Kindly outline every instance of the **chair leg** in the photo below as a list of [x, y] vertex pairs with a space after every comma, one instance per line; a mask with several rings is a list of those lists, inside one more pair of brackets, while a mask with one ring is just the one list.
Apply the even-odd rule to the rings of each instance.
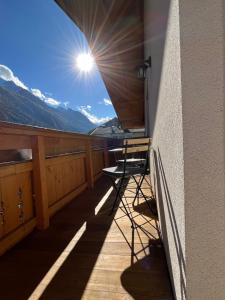
[[141, 179], [140, 182], [137, 181], [134, 175], [133, 178], [135, 181], [137, 185], [137, 189], [135, 197], [133, 201], [133, 204], [136, 199], [140, 191], [142, 195], [146, 202], [146, 203], [148, 206], [153, 215], [155, 215], [154, 211], [152, 210], [151, 206], [143, 192], [141, 188], [143, 182], [145, 178], [145, 174], [144, 174]]
[[[136, 180], [134, 177], [134, 182], [135, 182], [137, 186], [135, 196], [133, 200], [133, 205], [134, 205], [137, 198], [138, 201], [137, 202], [139, 206], [139, 190], [140, 192], [139, 187], [141, 179], [141, 176], [138, 183], [138, 185]], [[132, 177], [133, 179], [133, 176]]]
[[123, 198], [122, 198], [120, 193], [121, 191], [122, 185], [123, 187], [123, 182], [125, 177], [122, 177], [120, 183], [119, 188], [117, 188], [117, 186], [112, 178], [112, 183], [115, 190], [117, 191], [116, 196], [114, 201], [113, 206], [110, 212], [109, 216], [112, 215], [113, 212], [115, 208], [117, 201], [118, 203], [118, 199], [119, 197], [120, 201], [122, 204], [124, 208], [125, 212], [129, 219], [131, 223], [131, 226], [134, 230], [135, 226], [133, 220], [131, 217], [129, 212], [127, 208], [125, 202], [124, 204]]
[[132, 176], [132, 177], [134, 180], [137, 186], [136, 192], [135, 196], [133, 200], [133, 205], [135, 202], [135, 201], [137, 198], [139, 194], [140, 191], [145, 199], [145, 196], [142, 190], [141, 191], [141, 186], [145, 176], [144, 174], [141, 179], [140, 178], [139, 183], [136, 179], [135, 176]]
[[115, 208], [117, 202], [120, 195], [121, 190], [124, 178], [121, 178], [120, 180], [120, 184], [118, 188], [117, 186], [113, 179], [111, 179], [113, 186], [116, 191], [116, 196], [111, 210], [109, 214], [109, 216], [112, 215], [113, 212]]
[[145, 179], [145, 181], [148, 185], [149, 186], [151, 187], [151, 185], [149, 181], [145, 178], [144, 181]]
[[134, 229], [136, 228], [135, 225], [133, 218], [132, 220], [132, 216], [131, 212], [129, 212], [126, 206], [126, 205], [123, 200], [121, 196], [119, 194], [120, 200], [124, 208], [125, 212], [129, 219], [131, 223], [131, 228]]

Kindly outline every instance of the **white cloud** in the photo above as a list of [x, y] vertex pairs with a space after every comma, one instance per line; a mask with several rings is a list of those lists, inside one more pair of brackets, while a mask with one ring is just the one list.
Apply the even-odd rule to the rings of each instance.
[[60, 103], [58, 100], [48, 97], [46, 97], [44, 101], [48, 104], [53, 106], [57, 106], [60, 105], [61, 101]]
[[31, 91], [33, 95], [39, 98], [44, 101], [45, 97], [46, 98], [44, 94], [42, 94], [42, 93], [39, 89], [31, 88]]
[[69, 101], [65, 101], [67, 102], [63, 102], [64, 109], [65, 107], [67, 110], [69, 103]]
[[13, 72], [8, 67], [4, 65], [0, 65], [0, 78], [1, 78], [7, 81], [12, 81], [18, 86], [24, 89], [29, 90], [27, 86], [22, 82], [20, 81], [18, 77], [14, 76]]
[[89, 111], [91, 111], [91, 106], [89, 105], [86, 106], [82, 106], [78, 107], [78, 110], [84, 115], [93, 123], [97, 125], [103, 124], [104, 123], [110, 120], [112, 118], [108, 117], [105, 117], [99, 118]]
[[[12, 81], [18, 86], [31, 92], [32, 94], [40, 99], [49, 105], [53, 106], [57, 106], [61, 105], [66, 108], [68, 108], [69, 102], [67, 101], [61, 103], [61, 102], [53, 98], [51, 93], [44, 93], [40, 90], [36, 88], [32, 88], [30, 89], [21, 81], [20, 81], [18, 77], [14, 76], [13, 72], [7, 66], [3, 65], [0, 64], [0, 78], [1, 78], [7, 81]], [[78, 107], [78, 110], [84, 115], [93, 123], [97, 125], [103, 124], [111, 119], [110, 117], [103, 117], [99, 118], [91, 112], [92, 106], [90, 105], [85, 105], [87, 106], [82, 106]], [[103, 102], [99, 102], [99, 103], [107, 105], [112, 105], [112, 104], [111, 100], [105, 98], [104, 97]]]
[[103, 101], [106, 106], [111, 105], [112, 105], [112, 103], [110, 99], [108, 99], [104, 98]]
[[40, 90], [35, 88], [31, 88], [31, 93], [32, 91], [33, 95], [37, 97], [46, 103], [53, 106], [56, 106], [60, 105], [61, 102], [57, 100], [50, 97], [46, 97]]
[[[52, 106], [56, 106], [60, 105], [61, 102], [51, 97], [45, 96], [39, 89], [33, 88], [29, 89], [24, 83], [19, 80], [19, 78], [14, 75], [11, 69], [4, 65], [0, 65], [0, 78], [1, 78], [7, 81], [12, 81], [18, 86], [31, 92], [32, 94], [40, 99], [46, 103]], [[46, 93], [46, 95], [51, 95], [48, 93]]]

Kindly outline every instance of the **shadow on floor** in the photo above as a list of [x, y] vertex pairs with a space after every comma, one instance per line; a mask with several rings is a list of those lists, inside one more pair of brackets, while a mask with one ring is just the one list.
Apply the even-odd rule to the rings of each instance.
[[[169, 275], [167, 269], [165, 256], [163, 247], [159, 239], [150, 239], [148, 247], [149, 254], [133, 263], [123, 272], [121, 276], [121, 280], [122, 284], [126, 290], [133, 299], [142, 300], [146, 299], [173, 300], [172, 291], [169, 285], [164, 283], [169, 281], [168, 280]], [[134, 272], [139, 275], [134, 278], [132, 275]]]
[[[73, 252], [85, 253], [86, 249], [91, 245], [81, 242], [99, 225], [97, 221], [98, 216], [95, 216], [95, 209], [102, 198], [110, 188], [110, 183], [102, 177], [96, 184], [94, 190], [87, 190], [84, 192], [51, 219], [51, 225], [46, 231], [35, 231], [0, 258], [0, 271], [1, 293], [1, 298], [5, 300], [23, 300], [28, 298], [61, 254], [84, 223], [86, 221], [86, 230], [80, 241], [75, 248]], [[97, 255], [87, 261], [90, 271], [82, 275], [86, 278], [81, 282], [87, 281], [98, 254], [104, 241], [104, 237], [113, 219], [113, 215], [107, 218], [107, 222], [104, 226], [100, 225], [102, 232], [102, 241], [92, 245], [92, 251]], [[56, 276], [51, 285], [43, 295], [43, 299], [56, 299], [51, 296], [51, 287], [55, 286], [57, 290], [58, 280], [65, 275], [63, 271]], [[62, 268], [76, 272], [75, 266], [80, 264], [76, 257], [71, 260], [70, 256]], [[100, 215], [110, 204], [110, 196], [99, 212]], [[90, 219], [95, 219], [92, 225], [87, 223]], [[62, 299], [66, 299], [68, 295], [64, 294]], [[80, 299], [78, 293], [75, 299]], [[71, 278], [67, 273], [67, 279]], [[82, 290], [85, 286], [79, 286]], [[63, 284], [60, 280], [60, 286]]]
[[[155, 199], [154, 198], [150, 198], [147, 200], [148, 204], [147, 206], [145, 202], [139, 203], [135, 203], [137, 204], [133, 205], [133, 210], [137, 212], [142, 215], [144, 215], [149, 218], [153, 219], [158, 220], [157, 210], [156, 203]], [[148, 206], [152, 207], [151, 208], [151, 210], [150, 210]]]
[[[126, 238], [127, 234], [119, 224], [120, 218], [115, 218], [114, 220], [130, 249], [131, 253], [131, 261], [130, 266], [123, 271], [121, 275], [121, 283], [132, 299], [146, 299], [171, 300], [173, 299], [171, 286], [170, 285], [169, 276], [164, 249], [161, 241], [158, 223], [158, 217], [149, 209], [149, 205], [142, 197], [142, 202], [135, 205], [133, 203], [126, 200], [127, 207], [128, 207], [134, 221], [135, 226], [132, 229], [132, 237], [130, 241]], [[150, 202], [152, 208], [156, 209], [155, 199], [149, 197], [148, 201]], [[139, 242], [141, 246], [138, 251], [134, 249]], [[145, 245], [146, 237], [148, 241], [148, 246]]]
[[132, 214], [135, 225], [133, 229], [129, 220], [120, 204], [116, 209], [113, 215], [109, 216], [109, 212], [115, 196], [110, 184], [105, 178], [101, 178], [96, 184], [94, 190], [87, 190], [52, 218], [50, 228], [42, 232], [34, 232], [6, 254], [0, 258], [0, 269], [1, 297], [5, 300], [23, 300], [27, 299], [31, 300], [42, 299], [50, 300], [103, 299], [168, 299], [172, 300], [163, 248], [159, 240], [157, 220], [153, 219], [142, 213], [146, 208], [140, 203], [139, 211], [133, 210], [132, 197], [124, 195], [126, 206]]

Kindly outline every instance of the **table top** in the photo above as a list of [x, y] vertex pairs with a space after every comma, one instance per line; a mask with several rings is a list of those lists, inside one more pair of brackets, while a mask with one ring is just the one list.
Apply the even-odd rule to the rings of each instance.
[[[127, 159], [126, 159], [126, 162], [131, 163], [137, 163], [144, 162], [147, 160], [143, 158], [129, 158]], [[117, 162], [121, 163], [125, 161], [125, 160], [125, 159], [121, 159], [117, 161]]]
[[[144, 165], [146, 161], [146, 159], [140, 158], [129, 158], [131, 159], [126, 159], [126, 164], [130, 166], [137, 166]], [[117, 160], [118, 165], [123, 165], [125, 163], [125, 159], [121, 159]]]
[[113, 148], [115, 149], [110, 149], [109, 152], [121, 152], [126, 148]]

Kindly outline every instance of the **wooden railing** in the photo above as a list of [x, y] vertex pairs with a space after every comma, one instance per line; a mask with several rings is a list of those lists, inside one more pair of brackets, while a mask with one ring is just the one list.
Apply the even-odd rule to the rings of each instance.
[[49, 219], [52, 215], [75, 197], [85, 189], [93, 187], [95, 182], [101, 174], [101, 169], [109, 164], [108, 148], [112, 146], [113, 140], [85, 135], [31, 127], [0, 122], [0, 150], [25, 149], [32, 149], [32, 159], [28, 161], [6, 163], [0, 164], [0, 255], [29, 233], [36, 227], [43, 230], [49, 226]]

